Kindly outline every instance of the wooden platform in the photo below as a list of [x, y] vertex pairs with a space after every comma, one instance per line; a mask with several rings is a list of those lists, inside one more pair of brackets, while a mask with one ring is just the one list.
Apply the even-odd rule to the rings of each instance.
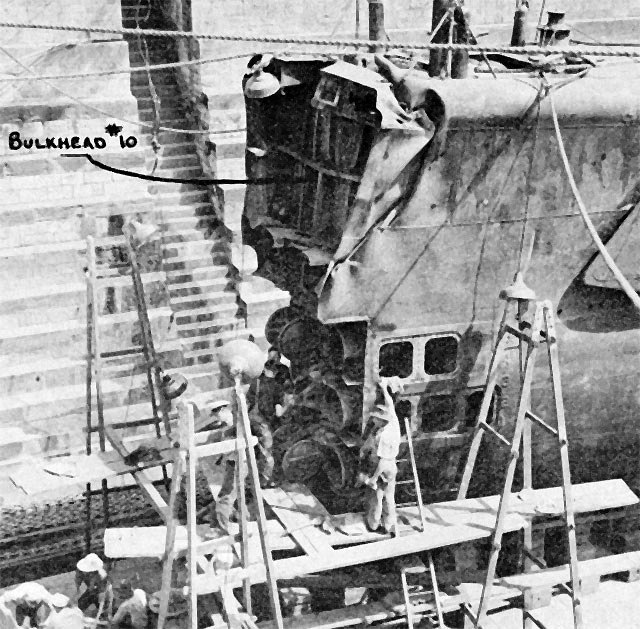
[[[275, 571], [277, 579], [292, 579], [296, 577], [395, 557], [489, 537], [494, 527], [499, 498], [495, 496], [431, 504], [425, 507], [427, 527], [423, 533], [418, 530], [419, 519], [417, 507], [399, 509], [399, 536], [394, 538], [367, 531], [362, 514], [352, 513], [331, 517], [324, 507], [306, 487], [299, 485], [289, 485], [282, 488], [263, 490], [264, 497], [299, 549], [300, 556], [276, 560]], [[535, 516], [555, 517], [563, 513], [562, 488], [550, 488], [512, 495], [510, 512], [505, 520], [505, 532], [514, 531], [528, 527]], [[621, 479], [574, 485], [574, 505], [576, 513], [590, 512], [633, 505], [639, 500]], [[248, 569], [234, 568], [225, 576], [226, 582], [240, 585], [243, 576], [248, 573], [253, 583], [263, 582], [266, 576], [262, 562], [250, 563]], [[196, 589], [201, 594], [216, 591], [220, 586], [214, 572], [197, 576]], [[345, 549], [338, 549], [344, 545], [350, 545]]]

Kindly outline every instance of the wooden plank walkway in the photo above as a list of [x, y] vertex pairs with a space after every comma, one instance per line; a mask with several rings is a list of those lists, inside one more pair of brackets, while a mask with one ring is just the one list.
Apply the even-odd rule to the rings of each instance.
[[263, 489], [263, 495], [265, 500], [271, 507], [275, 515], [282, 523], [287, 531], [305, 553], [310, 556], [322, 555], [334, 551], [328, 540], [328, 535], [319, 528], [324, 520], [330, 519], [330, 515], [326, 509], [309, 490], [296, 484], [291, 492], [280, 488]]
[[[423, 533], [417, 531], [415, 525], [419, 520], [417, 507], [399, 510], [399, 519], [411, 522], [399, 527], [400, 537], [390, 539], [379, 535], [372, 542], [370, 533], [365, 535], [363, 515], [351, 513], [333, 517], [332, 522], [337, 528], [323, 539], [329, 547], [319, 555], [315, 553], [275, 561], [275, 570], [277, 579], [292, 579], [298, 576], [307, 575], [434, 549], [489, 537], [494, 528], [499, 496], [486, 497], [437, 503], [425, 507], [427, 527]], [[511, 502], [512, 507], [505, 520], [505, 532], [515, 531], [528, 526], [535, 515], [560, 516], [563, 512], [561, 487], [530, 491], [526, 494], [513, 494]], [[575, 513], [598, 511], [636, 504], [639, 500], [621, 479], [574, 485]], [[306, 534], [317, 521], [317, 505], [305, 498], [308, 490], [289, 485], [286, 493], [290, 498], [299, 489], [301, 498], [295, 498], [302, 503], [308, 512], [299, 511], [295, 523], [304, 526], [303, 515], [306, 520]], [[248, 571], [253, 583], [264, 582], [264, 567], [259, 563], [252, 563], [246, 570], [232, 569], [227, 576], [227, 581], [239, 584], [243, 575]], [[220, 584], [214, 579], [198, 579], [196, 586], [200, 593], [216, 591]], [[355, 544], [346, 549], [338, 550], [331, 548], [344, 544]], [[361, 536], [356, 533], [361, 522], [363, 531]], [[351, 527], [352, 534], [345, 534], [345, 527]], [[308, 536], [303, 543], [312, 546]]]

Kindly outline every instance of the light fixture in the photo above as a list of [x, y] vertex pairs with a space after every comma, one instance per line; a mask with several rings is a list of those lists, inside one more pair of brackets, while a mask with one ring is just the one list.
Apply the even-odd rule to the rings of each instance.
[[256, 99], [266, 98], [275, 94], [280, 90], [281, 86], [278, 78], [274, 75], [264, 71], [263, 67], [259, 67], [248, 79], [244, 88], [244, 93], [247, 98]]
[[129, 220], [123, 227], [123, 231], [130, 239], [134, 241], [136, 246], [141, 246], [150, 241], [153, 236], [158, 232], [158, 228], [155, 224], [149, 223], [145, 223], [135, 220]]
[[264, 352], [254, 343], [247, 340], [240, 339], [236, 339], [224, 345], [219, 352], [219, 359], [220, 365], [226, 368], [232, 376], [243, 376], [249, 379], [257, 378], [262, 373], [266, 359]]
[[532, 301], [536, 299], [536, 295], [534, 291], [525, 284], [522, 272], [518, 272], [516, 275], [512, 284], [500, 293], [500, 298], [507, 300]]

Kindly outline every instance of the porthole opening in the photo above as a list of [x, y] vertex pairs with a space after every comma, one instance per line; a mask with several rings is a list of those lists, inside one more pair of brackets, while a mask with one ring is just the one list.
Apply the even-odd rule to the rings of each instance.
[[439, 375], [451, 373], [455, 371], [457, 365], [458, 347], [458, 339], [453, 336], [443, 336], [430, 339], [425, 343], [424, 364], [424, 370], [427, 375]]
[[390, 377], [395, 376], [403, 378], [409, 377], [413, 370], [413, 346], [411, 342], [405, 341], [386, 343], [380, 347], [379, 356], [379, 375], [382, 377]]

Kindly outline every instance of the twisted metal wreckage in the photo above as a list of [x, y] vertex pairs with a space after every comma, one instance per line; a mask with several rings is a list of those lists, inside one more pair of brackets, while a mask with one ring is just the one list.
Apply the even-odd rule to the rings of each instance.
[[[457, 471], [477, 415], [497, 323], [500, 293], [520, 270], [537, 295], [556, 304], [574, 477], [582, 481], [619, 476], [636, 485], [638, 433], [627, 419], [637, 414], [637, 361], [619, 361], [620, 356], [638, 352], [638, 314], [605, 265], [583, 223], [561, 156], [552, 117], [555, 109], [573, 172], [598, 231], [626, 276], [637, 286], [634, 243], [638, 240], [636, 196], [640, 143], [637, 63], [604, 64], [575, 72], [564, 60], [554, 68], [507, 54], [489, 56], [492, 67], [513, 70], [495, 80], [489, 73], [451, 82], [431, 78], [416, 65], [402, 69], [380, 55], [365, 68], [363, 58], [340, 60], [276, 57], [264, 69], [278, 77], [282, 90], [266, 99], [248, 99], [248, 173], [259, 177], [287, 171], [307, 180], [297, 185], [249, 188], [245, 208], [247, 241], [257, 249], [262, 271], [292, 293], [292, 306], [273, 314], [266, 337], [281, 348], [304, 383], [296, 404], [317, 410], [331, 428], [320, 439], [316, 425], [297, 435], [291, 459], [307, 454], [296, 473], [312, 477], [319, 454], [308, 440], [329, 443], [343, 470], [353, 467], [346, 449], [374, 406], [377, 376], [399, 376], [406, 386], [397, 413], [410, 417], [425, 489], [435, 498], [454, 490]], [[495, 425], [508, 429], [513, 423], [518, 361], [513, 357], [501, 378], [492, 409]], [[488, 449], [477, 489], [495, 489], [494, 470], [503, 455]], [[557, 484], [559, 470], [541, 457], [534, 473], [538, 484]], [[534, 391], [533, 406], [545, 411], [548, 403]], [[344, 474], [333, 482], [341, 492], [350, 482]]]

